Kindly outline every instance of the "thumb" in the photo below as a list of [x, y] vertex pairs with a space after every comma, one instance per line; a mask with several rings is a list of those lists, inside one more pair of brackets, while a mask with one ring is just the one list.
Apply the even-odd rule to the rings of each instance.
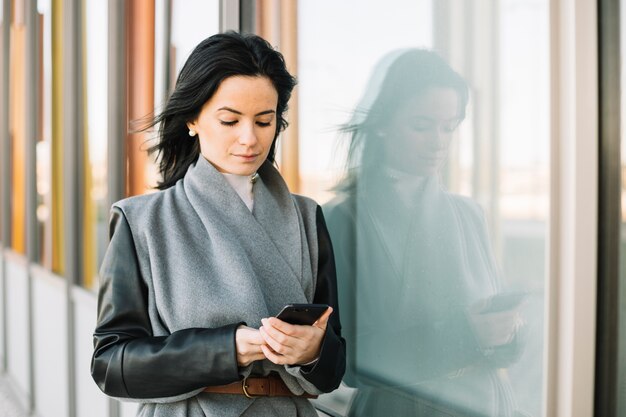
[[333, 308], [329, 306], [319, 319], [312, 325], [326, 331], [326, 329], [329, 318], [333, 311]]

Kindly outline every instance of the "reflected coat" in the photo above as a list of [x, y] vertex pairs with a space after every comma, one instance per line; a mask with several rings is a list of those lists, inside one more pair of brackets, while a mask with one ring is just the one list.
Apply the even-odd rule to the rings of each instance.
[[479, 345], [467, 316], [468, 308], [500, 291], [500, 283], [483, 213], [478, 205], [469, 198], [451, 194], [441, 188], [436, 177], [404, 178], [405, 182], [378, 172], [361, 173], [353, 186], [341, 193], [324, 208], [335, 247], [345, 335], [349, 346], [349, 364], [345, 382], [360, 389], [350, 415], [363, 416], [404, 415], [506, 417], [513, 416], [515, 406], [510, 385], [502, 371], [518, 355], [520, 344], [516, 341], [496, 349], [484, 349]]

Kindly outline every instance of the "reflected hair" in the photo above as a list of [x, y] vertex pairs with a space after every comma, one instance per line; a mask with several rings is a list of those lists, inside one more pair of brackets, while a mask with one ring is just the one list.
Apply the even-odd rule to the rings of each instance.
[[422, 94], [432, 87], [451, 88], [459, 95], [459, 120], [464, 119], [469, 98], [468, 86], [464, 79], [449, 66], [447, 62], [436, 53], [425, 49], [405, 49], [391, 52], [378, 63], [372, 74], [365, 94], [352, 114], [351, 120], [340, 127], [340, 131], [348, 135], [348, 155], [346, 163], [348, 180], [351, 175], [350, 171], [369, 164], [375, 164], [380, 155], [379, 150], [383, 139], [376, 132], [385, 125], [392, 115], [412, 98]]
[[288, 125], [284, 117], [292, 91], [296, 84], [296, 79], [288, 72], [283, 56], [261, 37], [249, 34], [241, 34], [231, 31], [209, 37], [196, 46], [185, 63], [178, 76], [174, 89], [161, 113], [152, 120], [149, 127], [158, 125], [157, 143], [148, 149], [149, 154], [157, 153], [159, 171], [162, 177], [156, 188], [166, 189], [172, 186], [184, 176], [189, 166], [196, 161], [200, 153], [199, 137], [189, 138], [187, 123], [195, 120], [200, 113], [204, 104], [211, 99], [221, 84], [226, 78], [234, 76], [254, 76], [267, 77], [272, 83], [278, 94], [276, 114], [276, 132], [267, 159], [274, 164], [276, 142], [279, 135]]

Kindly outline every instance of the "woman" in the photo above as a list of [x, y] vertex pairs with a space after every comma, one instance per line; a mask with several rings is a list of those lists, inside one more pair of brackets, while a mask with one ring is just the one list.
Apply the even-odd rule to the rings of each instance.
[[[212, 36], [199, 44], [185, 63], [165, 109], [155, 122], [160, 124], [158, 144], [151, 150], [160, 153], [161, 192], [122, 200], [112, 206], [111, 239], [100, 273], [99, 313], [94, 338], [92, 374], [99, 387], [109, 396], [141, 402], [138, 415], [159, 417], [268, 415], [285, 416], [317, 416], [308, 398], [337, 388], [345, 369], [345, 343], [341, 336], [333, 253], [321, 209], [312, 200], [291, 194], [273, 164], [277, 137], [286, 126], [284, 115], [295, 80], [287, 71], [282, 56], [260, 37], [228, 33]], [[322, 303], [331, 306], [313, 326], [291, 325], [273, 317], [287, 303]]]
[[502, 285], [490, 245], [484, 216], [479, 206], [471, 199], [448, 193], [438, 180], [454, 133], [464, 116], [469, 94], [465, 81], [434, 53], [426, 50], [410, 49], [392, 52], [377, 67], [362, 101], [345, 129], [350, 139], [347, 176], [340, 185], [338, 196], [324, 208], [335, 247], [345, 335], [351, 348], [346, 383], [359, 389], [350, 414], [356, 416], [470, 416], [511, 417], [516, 407], [504, 368], [514, 361], [520, 349], [520, 317], [516, 303], [525, 296], [512, 294], [501, 297]]

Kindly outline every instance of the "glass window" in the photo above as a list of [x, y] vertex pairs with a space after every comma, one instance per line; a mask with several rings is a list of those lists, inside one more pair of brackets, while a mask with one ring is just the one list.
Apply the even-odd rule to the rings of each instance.
[[107, 197], [107, 79], [107, 54], [102, 52], [108, 49], [107, 37], [108, 15], [107, 3], [97, 0], [84, 0], [84, 37], [83, 52], [85, 58], [83, 62], [85, 107], [84, 140], [85, 154], [84, 191], [84, 224], [83, 233], [84, 245], [83, 280], [81, 284], [86, 288], [95, 290], [97, 270], [103, 258], [108, 241], [107, 231], [109, 209], [106, 205]]
[[187, 58], [198, 43], [210, 36], [219, 32], [220, 5], [218, 0], [172, 0], [171, 50], [171, 61], [173, 64], [173, 73], [174, 79], [178, 74]]
[[[332, 197], [331, 188], [341, 176], [345, 161], [345, 145], [337, 140], [337, 129], [345, 123], [365, 92], [367, 80], [377, 61], [394, 48], [400, 49], [413, 46], [432, 47], [432, 1], [394, 0], [390, 2], [372, 2], [365, 4], [357, 0], [337, 2], [316, 2], [298, 1], [298, 73], [300, 157], [300, 184], [302, 192], [313, 197], [321, 204]], [[350, 15], [350, 31], [342, 31], [346, 17]], [[320, 22], [324, 22], [325, 30], [318, 31]], [[380, 30], [385, 36], [373, 35]], [[372, 31], [373, 23], [377, 29]], [[350, 58], [345, 51], [350, 51]]]
[[348, 344], [348, 371], [340, 391], [318, 398], [317, 407], [345, 415], [374, 416], [401, 415], [474, 415], [478, 416], [541, 415], [542, 404], [545, 261], [544, 254], [549, 217], [549, 41], [547, 0], [504, 0], [500, 2], [468, 2], [452, 7], [449, 2], [396, 0], [364, 3], [356, 0], [340, 1], [299, 1], [298, 48], [300, 166], [303, 191], [322, 204], [335, 249], [342, 324]]
[[[169, 85], [170, 92], [174, 88], [177, 76], [189, 55], [198, 43], [210, 36], [219, 32], [220, 0], [171, 0], [171, 29], [168, 48], [161, 47], [166, 38], [159, 35], [158, 27], [162, 25], [163, 19], [162, 12], [165, 8], [162, 0], [157, 2], [156, 19], [157, 32], [155, 54], [155, 100], [154, 104], [156, 113], [160, 112], [169, 93], [164, 92]], [[154, 187], [160, 179], [157, 165], [152, 157], [146, 167], [146, 178], [150, 187]], [[167, 49], [167, 53], [163, 54], [163, 49]], [[146, 189], [147, 193], [154, 189]], [[163, 66], [168, 70], [162, 71]]]
[[52, 102], [51, 98], [52, 88], [52, 7], [51, 0], [38, 0], [37, 4], [40, 39], [42, 43], [39, 55], [40, 62], [37, 93], [38, 97], [38, 125], [36, 151], [36, 180], [37, 202], [36, 214], [38, 225], [37, 237], [38, 241], [36, 258], [42, 266], [52, 269], [52, 175]]

